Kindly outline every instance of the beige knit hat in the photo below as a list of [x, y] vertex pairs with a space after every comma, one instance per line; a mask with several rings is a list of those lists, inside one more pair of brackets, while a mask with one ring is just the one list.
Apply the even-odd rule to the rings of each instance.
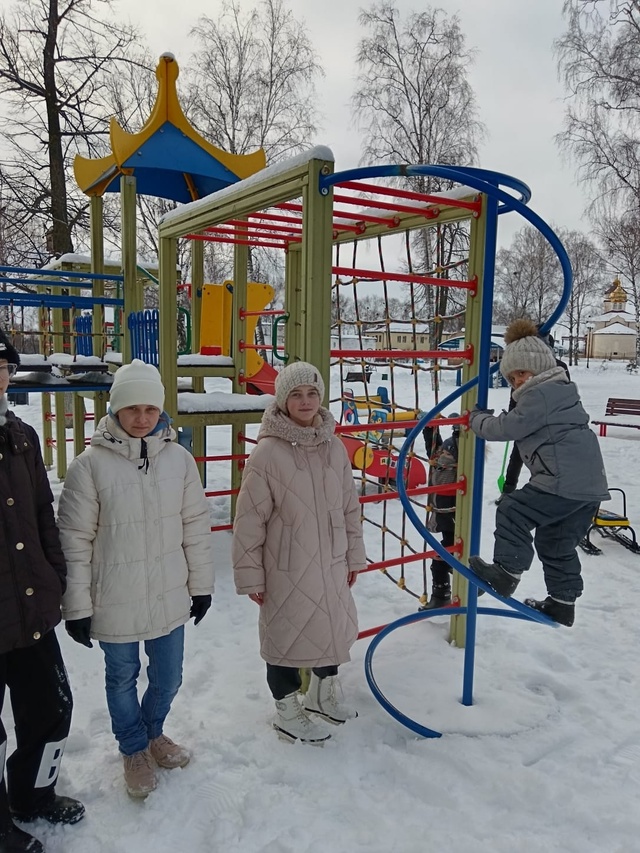
[[532, 321], [525, 319], [514, 320], [508, 327], [504, 335], [506, 345], [500, 364], [500, 370], [503, 376], [508, 380], [510, 374], [517, 370], [530, 371], [534, 376], [558, 366], [553, 352], [546, 342], [539, 336], [538, 327]]
[[312, 386], [317, 390], [322, 404], [325, 393], [324, 381], [318, 369], [311, 364], [306, 362], [299, 361], [286, 366], [278, 375], [275, 381], [276, 400], [278, 407], [287, 414], [287, 400], [290, 393], [296, 388], [305, 385]]
[[164, 406], [165, 391], [160, 374], [156, 367], [135, 358], [131, 363], [120, 367], [116, 372], [110, 392], [110, 409], [113, 414], [128, 406], [143, 405], [149, 405], [154, 406], [162, 411]]

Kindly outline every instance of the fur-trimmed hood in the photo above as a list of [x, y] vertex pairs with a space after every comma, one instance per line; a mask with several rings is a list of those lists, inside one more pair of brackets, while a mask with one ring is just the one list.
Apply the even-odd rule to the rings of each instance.
[[264, 414], [258, 436], [258, 441], [265, 438], [272, 437], [283, 439], [291, 444], [310, 447], [317, 446], [325, 442], [330, 442], [335, 432], [336, 422], [330, 411], [321, 406], [312, 425], [308, 427], [299, 426], [278, 407], [277, 403], [274, 402], [267, 407]]
[[530, 378], [519, 387], [512, 392], [513, 400], [517, 403], [520, 398], [528, 391], [546, 382], [552, 382], [569, 383], [569, 379], [563, 367], [556, 366]]

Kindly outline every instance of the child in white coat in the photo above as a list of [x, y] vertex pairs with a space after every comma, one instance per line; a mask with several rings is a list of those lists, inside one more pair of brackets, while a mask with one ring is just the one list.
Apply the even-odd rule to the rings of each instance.
[[[276, 401], [265, 410], [256, 446], [246, 465], [236, 511], [233, 542], [233, 563], [237, 593], [247, 595], [260, 606], [259, 630], [262, 656], [267, 666], [267, 681], [277, 705], [274, 727], [283, 740], [320, 744], [330, 736], [325, 727], [312, 720], [312, 715], [336, 725], [357, 714], [337, 699], [337, 667], [350, 659], [349, 650], [358, 635], [356, 610], [351, 590], [358, 574], [366, 565], [359, 503], [346, 450], [334, 433], [336, 420], [321, 404], [326, 389], [319, 371], [313, 365], [299, 361], [282, 369], [275, 382]], [[299, 694], [301, 683], [299, 668], [313, 668], [309, 688], [303, 699]]]
[[[91, 638], [98, 640], [105, 657], [106, 693], [112, 728], [124, 760], [125, 781], [130, 796], [144, 797], [157, 786], [155, 765], [168, 768], [184, 767], [190, 759], [189, 752], [163, 734], [163, 725], [182, 680], [184, 625], [192, 616], [198, 625], [212, 603], [213, 581], [209, 510], [195, 462], [186, 449], [177, 444], [167, 416], [163, 414], [164, 388], [157, 368], [136, 360], [117, 370], [110, 394], [110, 410], [93, 434], [90, 447], [71, 463], [59, 503], [59, 530], [68, 568], [63, 614], [68, 632], [75, 641], [92, 648]], [[148, 658], [148, 686], [140, 702], [137, 690], [141, 640]]]

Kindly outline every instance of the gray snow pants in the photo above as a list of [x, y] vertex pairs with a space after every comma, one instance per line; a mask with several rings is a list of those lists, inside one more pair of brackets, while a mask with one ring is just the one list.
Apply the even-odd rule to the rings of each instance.
[[580, 562], [576, 552], [577, 545], [585, 535], [599, 506], [599, 502], [585, 502], [573, 500], [547, 493], [527, 484], [521, 489], [505, 495], [497, 507], [494, 553], [494, 561], [511, 573], [520, 573], [529, 569], [534, 555], [533, 545], [542, 565], [548, 594], [561, 601], [572, 602], [582, 594], [583, 585]]

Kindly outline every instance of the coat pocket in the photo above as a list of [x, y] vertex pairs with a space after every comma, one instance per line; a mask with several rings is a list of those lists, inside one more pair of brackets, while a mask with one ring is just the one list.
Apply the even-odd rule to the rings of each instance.
[[291, 525], [283, 525], [280, 540], [278, 552], [277, 569], [287, 571], [289, 570], [290, 557], [291, 551], [292, 529]]
[[330, 510], [331, 539], [332, 541], [332, 557], [335, 559], [344, 559], [346, 555], [348, 544], [345, 522], [344, 512], [341, 510]]

